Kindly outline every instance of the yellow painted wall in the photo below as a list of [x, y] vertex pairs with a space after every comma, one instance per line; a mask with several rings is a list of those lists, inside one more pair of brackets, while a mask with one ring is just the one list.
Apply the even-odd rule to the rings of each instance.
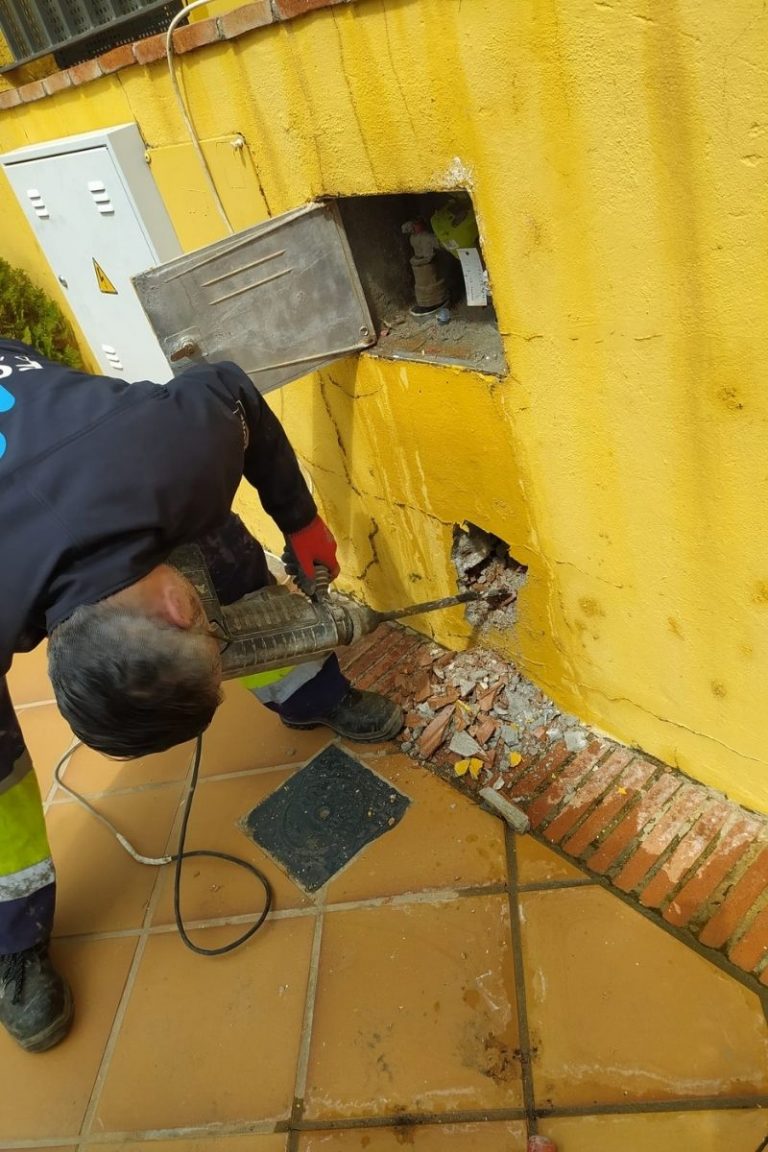
[[[186, 56], [180, 63], [190, 104], [225, 203], [238, 228], [325, 194], [363, 194], [470, 186], [475, 201], [511, 373], [502, 381], [459, 370], [361, 357], [289, 386], [272, 396], [340, 541], [345, 584], [381, 606], [448, 593], [454, 585], [448, 552], [452, 525], [467, 518], [502, 537], [531, 569], [516, 634], [496, 638], [562, 704], [612, 734], [646, 749], [759, 810], [768, 811], [768, 710], [762, 700], [768, 673], [768, 395], [763, 384], [768, 336], [765, 183], [768, 130], [767, 15], [762, 0], [515, 0], [359, 0]], [[143, 131], [155, 174], [184, 246], [191, 248], [223, 234], [168, 87], [164, 64], [137, 68], [0, 117], [0, 149], [135, 119]], [[423, 622], [440, 639], [458, 646], [468, 641], [460, 613]], [[277, 538], [246, 494], [248, 516], [274, 546]], [[20, 227], [15, 244], [39, 260]], [[234, 132], [246, 138], [245, 154], [230, 147]], [[3, 183], [0, 214], [14, 211]]]

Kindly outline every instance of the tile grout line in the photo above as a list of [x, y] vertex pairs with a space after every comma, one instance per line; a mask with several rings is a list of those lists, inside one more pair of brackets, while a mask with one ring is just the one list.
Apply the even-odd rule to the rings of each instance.
[[81, 1125], [78, 1139], [83, 1142], [90, 1134], [122, 1026], [138, 975], [138, 971], [141, 964], [149, 937], [142, 933], [139, 937], [120, 1000], [118, 1004], [110, 1031], [93, 1084], [88, 1104]]
[[[237, 1135], [266, 1135], [285, 1132], [284, 1122], [265, 1121], [191, 1126], [163, 1129], [145, 1129], [130, 1131], [105, 1131], [93, 1134], [89, 1137], [51, 1136], [38, 1139], [5, 1140], [0, 1147], [8, 1150], [53, 1149], [80, 1144], [81, 1149], [98, 1147], [103, 1144], [133, 1142], [146, 1143], [148, 1151], [157, 1140], [216, 1138]], [[768, 1094], [760, 1094], [753, 1096], [678, 1098], [652, 1101], [644, 1100], [575, 1106], [553, 1107], [539, 1110], [539, 1116], [548, 1118], [588, 1118], [594, 1116], [641, 1116], [663, 1114], [694, 1114], [703, 1112], [764, 1111], [768, 1108]], [[408, 1115], [408, 1124], [415, 1127], [434, 1126], [442, 1128], [457, 1124], [526, 1120], [523, 1108], [501, 1108]], [[396, 1127], [402, 1119], [400, 1114], [348, 1117], [331, 1120], [300, 1121], [298, 1133], [346, 1130], [362, 1131], [378, 1128]]]
[[303, 1121], [311, 1045], [313, 1032], [322, 945], [327, 908], [325, 902], [327, 891], [327, 885], [321, 889], [315, 909], [315, 926], [312, 947], [300, 1046], [298, 1055], [289, 1133], [286, 1143], [286, 1152], [298, 1152], [299, 1127]]
[[535, 1099], [532, 1066], [531, 1042], [528, 1019], [525, 980], [521, 914], [518, 898], [518, 875], [516, 845], [516, 834], [507, 827], [505, 834], [506, 840], [510, 926], [514, 964], [516, 1001], [520, 1047], [520, 1060], [524, 1105], [529, 1137], [536, 1135], [538, 1131], [535, 1108]]
[[[115, 1013], [112, 1026], [93, 1085], [89, 1101], [80, 1129], [80, 1142], [86, 1141], [90, 1135], [122, 1027], [150, 935], [149, 930], [160, 899], [162, 868], [157, 866], [155, 879], [134, 954], [122, 994]], [[182, 791], [182, 799], [164, 844], [166, 850], [179, 824], [186, 794]], [[194, 753], [190, 760], [185, 780], [188, 789], [193, 769]]]
[[[470, 899], [486, 896], [503, 895], [507, 890], [505, 885], [499, 883], [458, 889], [426, 889], [420, 892], [408, 892], [394, 896], [370, 898], [366, 900], [331, 903], [323, 906], [325, 912], [339, 912], [365, 910], [383, 907], [407, 907], [413, 905], [448, 903], [460, 899]], [[90, 933], [75, 933], [55, 935], [53, 939], [80, 942], [139, 937], [145, 935], [149, 937], [168, 934], [177, 930], [174, 922], [143, 927], [119, 929]], [[259, 914], [254, 912], [184, 921], [187, 928], [197, 930], [234, 925], [246, 925], [256, 920]], [[281, 909], [270, 912], [267, 921], [279, 921], [288, 919], [307, 918], [316, 915], [320, 903]], [[564, 886], [584, 887], [584, 883]], [[597, 887], [601, 886], [596, 882], [590, 886]]]
[[321, 908], [317, 911], [310, 964], [310, 968], [300, 1046], [298, 1057], [289, 1135], [286, 1144], [286, 1152], [298, 1152], [298, 1127], [303, 1121], [311, 1044], [312, 1040], [322, 941], [325, 923], [325, 910]]

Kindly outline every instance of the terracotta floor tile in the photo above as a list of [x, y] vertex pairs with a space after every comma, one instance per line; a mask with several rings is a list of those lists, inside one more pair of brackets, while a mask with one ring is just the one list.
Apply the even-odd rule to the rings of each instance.
[[23, 1053], [0, 1029], [0, 1065], [3, 1077], [2, 1104], [0, 1111], [0, 1141], [76, 1137], [79, 1132], [126, 979], [136, 944], [135, 940], [121, 939], [100, 941], [55, 943], [51, 952], [55, 961], [72, 985], [76, 1004], [75, 1022], [70, 1036], [58, 1047], [42, 1056]]
[[193, 747], [190, 742], [159, 754], [126, 761], [112, 760], [93, 750], [82, 746], [76, 750], [63, 778], [70, 787], [86, 795], [118, 789], [137, 788], [147, 784], [183, 781], [186, 777], [190, 765]]
[[526, 1152], [526, 1128], [522, 1122], [492, 1123], [483, 1123], [439, 1126], [435, 1125], [358, 1129], [334, 1132], [317, 1132], [304, 1134], [299, 1141], [299, 1152], [358, 1152], [363, 1149], [367, 1152], [393, 1152], [402, 1147], [414, 1148], [418, 1152], [440, 1152], [443, 1148], [450, 1152]]
[[457, 888], [506, 882], [506, 862], [503, 823], [454, 790], [447, 784], [403, 755], [393, 755], [365, 761], [371, 769], [412, 800], [399, 824], [365, 847], [328, 886], [328, 902], [358, 900], [434, 888]]
[[764, 1110], [722, 1111], [549, 1119], [540, 1121], [539, 1130], [556, 1141], [563, 1152], [755, 1152], [768, 1133], [768, 1118]]
[[530, 836], [517, 836], [516, 849], [518, 869], [518, 883], [523, 884], [536, 884], [554, 881], [583, 880], [587, 878], [587, 874], [569, 863], [556, 853]]
[[[161, 869], [140, 864], [132, 859], [104, 826], [80, 806], [73, 802], [52, 805], [47, 814], [49, 838], [58, 876], [58, 892], [55, 931], [58, 936], [109, 931], [142, 927], [148, 901]], [[180, 785], [169, 785], [139, 792], [99, 798], [95, 804], [142, 854], [156, 856], [164, 854], [181, 795]]]
[[7, 678], [14, 706], [42, 700], [52, 700], [54, 695], [47, 671], [47, 642], [43, 642], [31, 652], [15, 654]]
[[26, 709], [18, 714], [19, 723], [37, 775], [43, 799], [47, 796], [53, 781], [54, 768], [72, 740], [72, 732], [54, 704], [42, 707]]
[[537, 1103], [561, 1106], [736, 1094], [741, 1096], [768, 1091], [768, 1028], [757, 996], [608, 893], [593, 886], [521, 895], [528, 1015], [535, 1055], [534, 1074]]
[[108, 1143], [93, 1144], [93, 1148], [101, 1152], [210, 1152], [268, 1152], [285, 1152], [287, 1140], [286, 1134], [248, 1134], [236, 1136], [209, 1136], [194, 1140], [172, 1140]]
[[[251, 862], [264, 871], [274, 890], [274, 909], [306, 907], [312, 902], [287, 876], [238, 826], [238, 822], [257, 804], [277, 789], [292, 773], [286, 771], [242, 776], [224, 780], [214, 778], [200, 782], [193, 806], [186, 843], [186, 849], [210, 849], [230, 853]], [[202, 858], [186, 862], [182, 878], [182, 911], [185, 920], [208, 919], [260, 912], [263, 907], [263, 890], [258, 880], [244, 870], [219, 860]], [[173, 922], [172, 894], [174, 869], [167, 869], [161, 880], [161, 894], [154, 920], [159, 925]]]
[[265, 707], [238, 681], [230, 681], [223, 686], [224, 699], [204, 737], [202, 775], [208, 776], [304, 762], [333, 738], [333, 734], [325, 726], [309, 731], [287, 729], [275, 714]]
[[396, 1113], [521, 1106], [520, 1066], [514, 1054], [518, 1044], [513, 965], [507, 903], [504, 897], [458, 899], [437, 905], [425, 904], [332, 912], [326, 916], [306, 1098], [309, 1119], [391, 1115]]
[[[313, 917], [271, 922], [248, 944], [231, 954], [214, 958], [199, 956], [186, 949], [175, 933], [150, 937], [137, 976], [98, 1109], [96, 1128], [100, 1132], [140, 1130], [244, 1121], [274, 1120], [288, 1116], [291, 1110], [314, 927]], [[227, 928], [195, 933], [195, 941], [215, 948], [233, 937]]]

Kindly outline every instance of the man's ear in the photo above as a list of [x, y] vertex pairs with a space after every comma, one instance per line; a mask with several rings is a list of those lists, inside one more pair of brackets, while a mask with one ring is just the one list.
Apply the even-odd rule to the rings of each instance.
[[174, 583], [168, 583], [162, 588], [161, 607], [161, 616], [173, 626], [185, 630], [191, 628], [195, 621], [195, 614], [188, 596], [184, 595], [184, 590]]

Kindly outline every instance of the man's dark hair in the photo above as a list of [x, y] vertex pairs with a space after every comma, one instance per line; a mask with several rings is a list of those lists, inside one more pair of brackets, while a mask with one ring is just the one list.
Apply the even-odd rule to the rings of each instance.
[[165, 622], [104, 603], [80, 608], [50, 634], [48, 650], [49, 673], [60, 710], [77, 737], [89, 747], [113, 757], [128, 759], [159, 752], [194, 738], [208, 727], [220, 701], [219, 676], [209, 637], [200, 632], [176, 628]]

